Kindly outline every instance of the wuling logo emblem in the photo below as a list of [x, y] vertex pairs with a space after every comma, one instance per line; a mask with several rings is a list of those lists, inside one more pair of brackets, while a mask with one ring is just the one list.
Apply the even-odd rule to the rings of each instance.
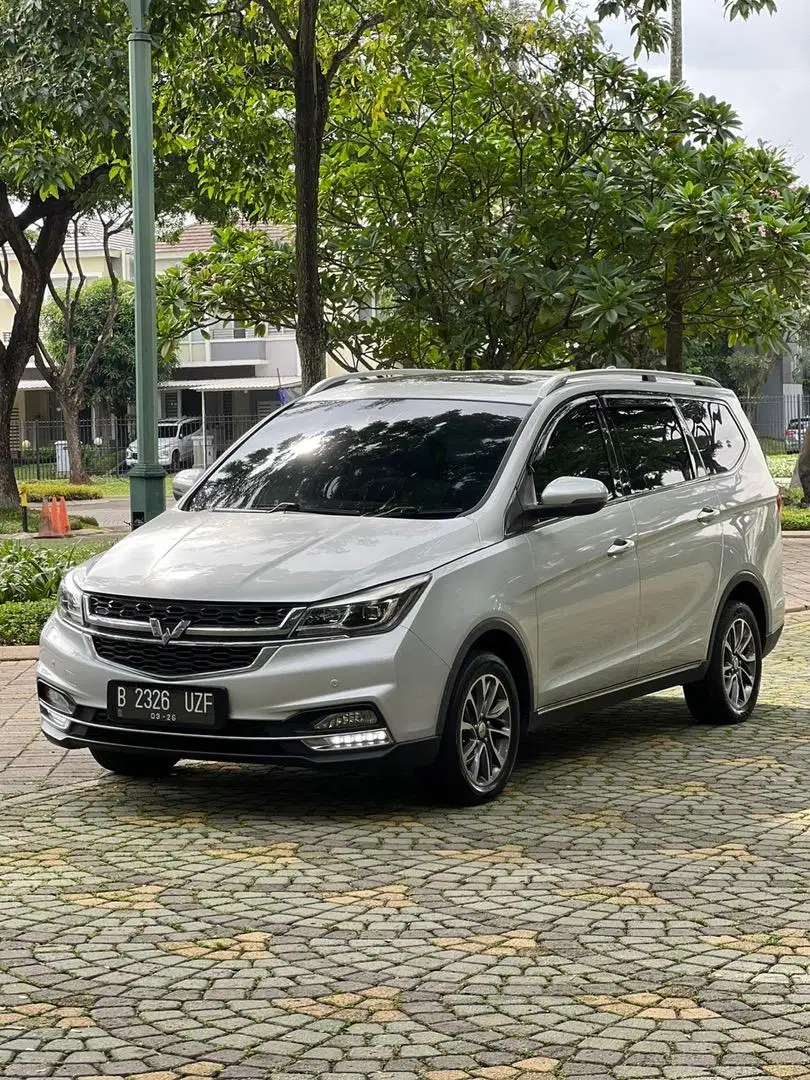
[[181, 620], [172, 628], [163, 625], [158, 618], [150, 618], [150, 627], [153, 637], [158, 640], [164, 645], [183, 636], [190, 625], [190, 620]]

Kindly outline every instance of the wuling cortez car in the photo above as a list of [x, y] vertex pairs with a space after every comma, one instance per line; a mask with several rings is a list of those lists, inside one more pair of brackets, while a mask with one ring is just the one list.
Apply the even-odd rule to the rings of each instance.
[[169, 774], [181, 758], [302, 765], [427, 768], [443, 795], [466, 804], [496, 797], [512, 772], [521, 738], [548, 718], [679, 685], [697, 721], [726, 725], [747, 719], [757, 701], [763, 657], [774, 648], [783, 626], [779, 497], [759, 446], [734, 394], [704, 377], [613, 369], [582, 372], [373, 372], [327, 380], [253, 429], [190, 486], [175, 507], [64, 578], [55, 613], [43, 632], [37, 681], [43, 732], [62, 748], [88, 747], [103, 768], [137, 778]]

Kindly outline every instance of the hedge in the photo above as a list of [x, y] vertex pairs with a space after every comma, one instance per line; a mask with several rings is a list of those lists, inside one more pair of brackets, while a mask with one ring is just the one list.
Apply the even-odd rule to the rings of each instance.
[[30, 502], [40, 502], [47, 497], [62, 497], [69, 501], [74, 500], [94, 500], [103, 498], [103, 492], [99, 487], [84, 485], [75, 485], [61, 481], [27, 481], [19, 484], [20, 494], [26, 493]]
[[783, 507], [782, 514], [782, 527], [783, 531], [801, 531], [810, 530], [810, 509], [803, 509], [788, 507]]
[[9, 646], [38, 645], [42, 628], [52, 612], [55, 605], [55, 599], [51, 598], [46, 600], [8, 603], [0, 605], [0, 645]]

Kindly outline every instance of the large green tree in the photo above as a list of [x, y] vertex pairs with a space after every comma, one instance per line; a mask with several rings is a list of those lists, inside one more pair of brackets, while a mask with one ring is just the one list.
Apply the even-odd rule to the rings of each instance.
[[[36, 355], [42, 310], [51, 274], [65, 246], [71, 220], [98, 207], [124, 205], [129, 189], [129, 125], [126, 6], [122, 0], [62, 0], [57, 5], [36, 0], [0, 0], [0, 254], [19, 266], [19, 280], [15, 280], [15, 314], [9, 340], [0, 344], [0, 509], [17, 505], [18, 496], [11, 459], [10, 426], [14, 399], [25, 365]], [[152, 11], [156, 40], [156, 172], [158, 211], [192, 208], [211, 217], [219, 211], [220, 201], [208, 199], [198, 185], [190, 183], [186, 161], [186, 144], [177, 125], [168, 124], [167, 100], [173, 80], [186, 78], [182, 68], [172, 70], [167, 42], [177, 39], [190, 12], [180, 0], [152, 0]]]
[[[199, 5], [202, 18], [174, 41], [171, 47], [184, 66], [186, 81], [176, 85], [171, 111], [182, 120], [182, 137], [192, 143], [191, 165], [206, 196], [221, 198], [228, 208], [256, 221], [285, 217], [294, 223], [294, 241], [290, 249], [294, 285], [295, 329], [305, 388], [323, 377], [328, 334], [324, 306], [321, 224], [321, 175], [325, 149], [331, 136], [333, 103], [352, 91], [373, 57], [378, 65], [407, 47], [408, 38], [425, 32], [432, 19], [449, 17], [431, 0], [352, 0], [300, 0], [296, 3], [272, 0], [205, 0]], [[462, 0], [453, 18], [475, 20], [479, 12], [476, 0]]]
[[[93, 282], [69, 269], [66, 287], [53, 290], [53, 298], [43, 309], [40, 340], [36, 358], [37, 365], [54, 392], [62, 412], [68, 446], [71, 483], [86, 483], [88, 479], [80, 439], [78, 413], [89, 403], [103, 404], [118, 416], [124, 415], [135, 396], [135, 301], [133, 283], [118, 280], [113, 264], [108, 266], [108, 277]], [[159, 357], [159, 376], [165, 379], [174, 369], [175, 343], [166, 341]]]
[[106, 0], [69, 0], [47, 9], [37, 0], [0, 0], [0, 85], [3, 91], [0, 112], [0, 247], [15, 258], [19, 271], [14, 320], [9, 340], [0, 344], [0, 509], [17, 504], [17, 490], [11, 462], [10, 425], [14, 397], [25, 366], [37, 349], [41, 311], [50, 274], [63, 248], [72, 217], [110, 194], [110, 170], [124, 155], [127, 126], [126, 40], [119, 6]]
[[[804, 289], [808, 268], [807, 198], [779, 153], [749, 146], [734, 137], [736, 119], [729, 107], [649, 77], [605, 53], [594, 29], [553, 19], [513, 25], [511, 32], [480, 42], [448, 31], [433, 41], [428, 37], [386, 69], [389, 100], [381, 102], [373, 77], [333, 114], [334, 131], [323, 163], [322, 280], [327, 288], [332, 341], [354, 360], [503, 367], [630, 360], [640, 364], [683, 363], [684, 340], [726, 337], [746, 343], [779, 341], [789, 321], [791, 300]], [[278, 326], [294, 321], [291, 251], [260, 233], [229, 229], [213, 247], [163, 283], [164, 307], [182, 328], [234, 310], [248, 322]], [[677, 269], [679, 321], [676, 329], [670, 316]]]

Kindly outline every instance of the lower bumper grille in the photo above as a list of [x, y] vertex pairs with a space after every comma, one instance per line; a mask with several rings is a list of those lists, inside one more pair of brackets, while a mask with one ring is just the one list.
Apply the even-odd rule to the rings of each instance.
[[95, 636], [93, 642], [95, 650], [100, 658], [135, 671], [153, 676], [175, 678], [238, 670], [249, 667], [255, 662], [261, 651], [261, 646], [202, 645], [184, 646], [170, 643], [166, 645], [156, 642], [117, 639]]

